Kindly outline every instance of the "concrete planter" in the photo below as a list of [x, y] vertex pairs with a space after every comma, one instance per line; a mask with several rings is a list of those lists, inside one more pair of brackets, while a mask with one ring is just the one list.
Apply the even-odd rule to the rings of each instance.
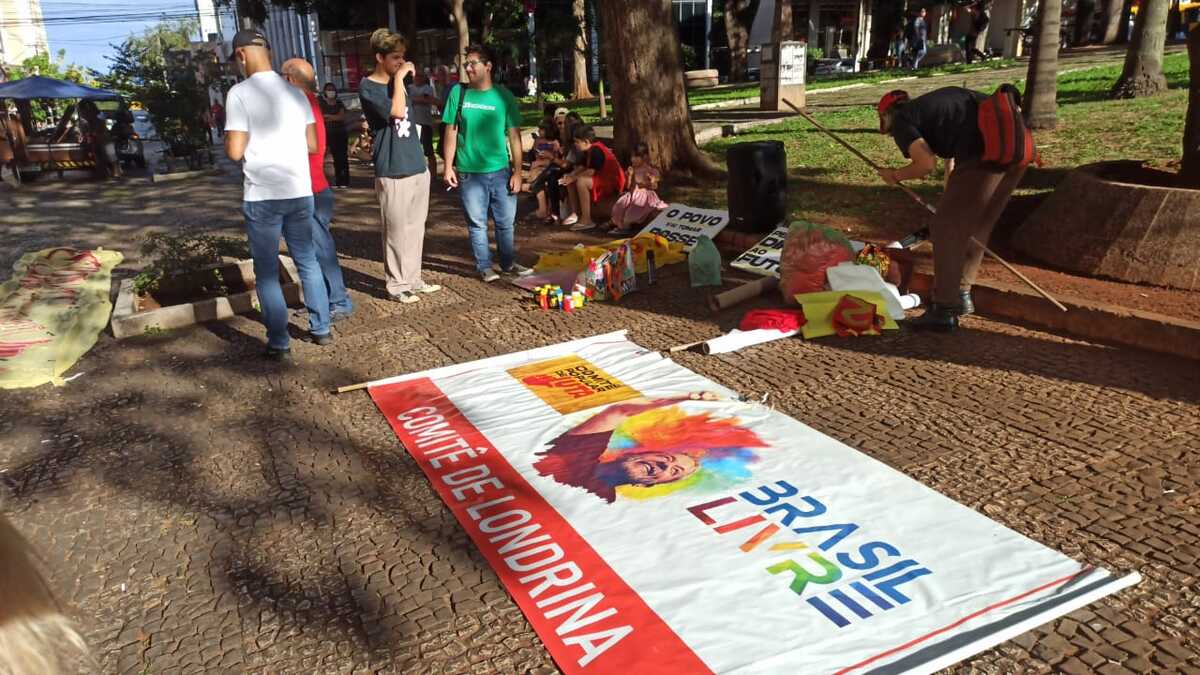
[[[169, 330], [209, 321], [229, 319], [238, 314], [250, 312], [256, 303], [253, 263], [250, 259], [220, 267], [226, 277], [242, 279], [248, 290], [221, 297], [212, 298], [146, 310], [138, 312], [138, 297], [133, 288], [133, 282], [130, 278], [122, 281], [111, 320], [113, 335], [118, 339], [144, 334], [149, 331]], [[290, 257], [280, 255], [281, 281], [285, 298], [290, 305], [302, 303], [302, 293], [298, 273]]]
[[1144, 168], [1139, 162], [1102, 162], [1080, 167], [1069, 174], [1015, 233], [1012, 243], [1018, 250], [1053, 266], [1074, 272], [1129, 282], [1173, 287], [1188, 290], [1200, 290], [1200, 275], [1195, 260], [1200, 251], [1200, 190], [1171, 187], [1175, 175]]
[[687, 89], [714, 87], [719, 85], [719, 72], [715, 69], [686, 71], [684, 75]]

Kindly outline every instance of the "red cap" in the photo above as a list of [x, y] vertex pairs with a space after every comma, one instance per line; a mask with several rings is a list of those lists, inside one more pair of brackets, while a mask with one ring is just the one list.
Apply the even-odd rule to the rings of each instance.
[[897, 103], [909, 100], [909, 94], [902, 90], [893, 90], [882, 97], [879, 102], [877, 108], [879, 114], [882, 115], [890, 108]]

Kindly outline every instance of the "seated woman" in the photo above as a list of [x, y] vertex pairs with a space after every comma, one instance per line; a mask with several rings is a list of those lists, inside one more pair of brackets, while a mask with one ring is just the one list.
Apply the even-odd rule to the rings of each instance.
[[571, 226], [571, 230], [578, 231], [594, 228], [593, 212], [609, 214], [618, 197], [625, 189], [625, 174], [612, 152], [602, 143], [596, 140], [594, 129], [589, 126], [583, 126], [574, 133], [574, 146], [581, 160], [574, 170], [559, 181], [566, 188], [574, 213], [563, 224]]

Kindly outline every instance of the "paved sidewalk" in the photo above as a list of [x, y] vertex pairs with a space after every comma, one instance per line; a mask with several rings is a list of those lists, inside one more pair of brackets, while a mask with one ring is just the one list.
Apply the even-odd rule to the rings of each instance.
[[[106, 673], [466, 673], [554, 672], [553, 664], [523, 617], [364, 393], [330, 395], [334, 386], [491, 356], [625, 327], [644, 346], [660, 348], [709, 336], [736, 326], [740, 309], [712, 318], [678, 266], [665, 268], [661, 284], [618, 305], [598, 304], [574, 315], [540, 312], [509, 285], [484, 285], [474, 277], [455, 194], [436, 189], [427, 242], [427, 280], [447, 287], [411, 306], [386, 301], [375, 202], [367, 177], [356, 168], [356, 189], [340, 193], [334, 228], [358, 312], [334, 329], [338, 340], [329, 349], [295, 342], [299, 366], [288, 372], [258, 360], [264, 329], [249, 317], [119, 343], [106, 335], [72, 372], [83, 375], [64, 387], [0, 392], [0, 492], [6, 512], [45, 554], [52, 583], [73, 608]], [[1145, 582], [955, 666], [954, 673], [1200, 672], [1200, 500], [1200, 394], [1197, 364], [1074, 341], [972, 317], [957, 335], [780, 341], [728, 356], [676, 355], [681, 364], [752, 397], [767, 393], [777, 408], [1052, 548], [1113, 570], [1139, 570]], [[162, 186], [43, 181], [18, 194], [0, 191], [0, 264], [8, 266], [24, 248], [52, 244], [107, 245], [132, 254], [135, 235], [195, 224], [235, 234], [240, 231], [238, 180], [224, 175]], [[521, 227], [522, 262], [531, 263], [535, 247], [568, 247], [580, 238], [572, 233]], [[119, 275], [130, 275], [139, 263], [135, 254]]]

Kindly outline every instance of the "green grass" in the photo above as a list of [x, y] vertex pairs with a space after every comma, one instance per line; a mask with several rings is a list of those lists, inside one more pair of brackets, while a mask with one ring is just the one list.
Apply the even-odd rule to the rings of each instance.
[[[1069, 170], [1081, 164], [1114, 159], [1143, 159], [1161, 165], [1179, 158], [1187, 99], [1188, 62], [1185, 53], [1168, 56], [1164, 63], [1170, 90], [1148, 99], [1108, 100], [1107, 92], [1119, 75], [1120, 67], [1101, 67], [1068, 74], [1059, 79], [1059, 121], [1057, 130], [1037, 132], [1036, 137], [1044, 159], [1044, 168], [1031, 168], [1019, 193], [1030, 209], [1040, 195], [1049, 192]], [[871, 238], [888, 238], [904, 234], [925, 220], [923, 211], [897, 189], [883, 185], [873, 170], [799, 117], [778, 124], [757, 128], [736, 137], [716, 140], [703, 147], [723, 166], [725, 150], [736, 143], [766, 140], [784, 141], [789, 169], [788, 203], [792, 215], [840, 227], [852, 234]], [[815, 117], [881, 166], [900, 167], [905, 161], [891, 138], [878, 134], [875, 110], [866, 106], [852, 110], [814, 113]], [[698, 185], [673, 184], [665, 194], [670, 201], [681, 201], [701, 207], [726, 208], [725, 186], [722, 181]], [[931, 202], [941, 193], [941, 172], [911, 186]], [[1003, 81], [999, 76], [994, 84], [977, 88], [989, 91]]]
[[[1019, 62], [1009, 59], [998, 59], [974, 64], [964, 64], [960, 63], [923, 69], [916, 73], [896, 70], [875, 71], [834, 75], [811, 79], [807, 84], [807, 89], [811, 91], [857, 84], [869, 85], [899, 78], [914, 78], [922, 79], [940, 75], [964, 73], [1013, 67]], [[689, 91], [689, 103], [694, 106], [757, 97], [759, 93], [759, 82], [734, 86], [726, 85], [716, 88]], [[578, 112], [587, 123], [599, 120], [599, 102], [593, 99], [580, 102], [568, 101], [556, 104]], [[535, 128], [541, 118], [541, 109], [535, 104], [522, 104], [522, 125]], [[611, 104], [608, 111], [611, 116]]]

